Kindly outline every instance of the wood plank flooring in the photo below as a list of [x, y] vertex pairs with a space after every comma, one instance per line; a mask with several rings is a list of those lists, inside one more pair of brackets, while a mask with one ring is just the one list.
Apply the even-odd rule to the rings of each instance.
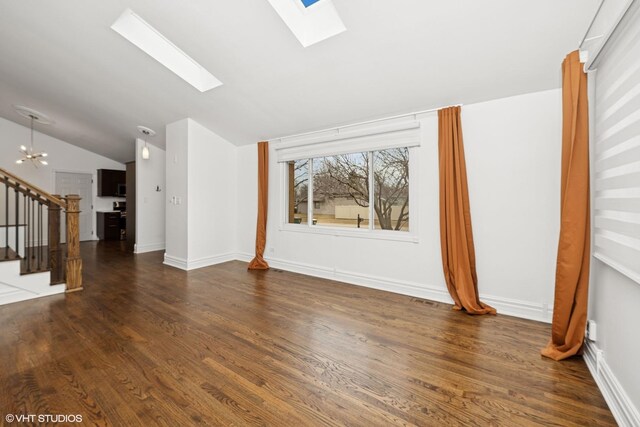
[[3, 423], [6, 414], [80, 414], [84, 424], [125, 426], [254, 425], [295, 426], [322, 425], [378, 426], [399, 425], [589, 426], [616, 425], [582, 358], [556, 362], [540, 357], [539, 350], [548, 340], [550, 325], [500, 315], [475, 317], [452, 311], [447, 305], [286, 272], [246, 272], [246, 263], [232, 262], [189, 272], [163, 266], [161, 252], [133, 256], [124, 252], [124, 242], [82, 243], [85, 275], [84, 292], [50, 297], [0, 307], [0, 414]]

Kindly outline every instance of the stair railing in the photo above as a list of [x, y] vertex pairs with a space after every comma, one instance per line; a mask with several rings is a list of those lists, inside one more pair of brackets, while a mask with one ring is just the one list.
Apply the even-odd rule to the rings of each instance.
[[[4, 258], [9, 259], [10, 249], [23, 259], [26, 273], [30, 273], [50, 270], [51, 284], [66, 283], [67, 292], [82, 290], [82, 260], [80, 256], [79, 233], [79, 203], [81, 199], [78, 195], [71, 194], [64, 197], [53, 195], [0, 168], [0, 185], [4, 183], [4, 197], [0, 197], [0, 202], [5, 201], [0, 212], [0, 230], [4, 224], [3, 240], [0, 245], [5, 247]], [[61, 243], [61, 210], [65, 210], [66, 222], [66, 254]], [[43, 238], [47, 236], [46, 246]]]

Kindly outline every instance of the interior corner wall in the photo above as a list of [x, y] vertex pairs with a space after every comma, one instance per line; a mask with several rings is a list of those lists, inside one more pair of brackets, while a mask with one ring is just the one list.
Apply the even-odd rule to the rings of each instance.
[[166, 240], [165, 263], [182, 269], [189, 270], [236, 259], [236, 237], [237, 189], [235, 178], [237, 174], [236, 147], [213, 132], [191, 119], [184, 119], [167, 126], [166, 155]]
[[51, 193], [55, 193], [55, 171], [64, 172], [90, 174], [93, 180], [92, 189], [92, 198], [93, 212], [90, 216], [92, 220], [93, 239], [97, 240], [95, 212], [113, 210], [112, 201], [121, 199], [97, 196], [97, 169], [104, 169], [125, 170], [126, 168], [124, 164], [96, 154], [63, 141], [36, 131], [34, 138], [34, 148], [47, 152], [49, 165], [37, 168], [27, 163], [20, 165], [14, 163], [20, 156], [19, 145], [26, 145], [30, 139], [30, 128], [0, 117], [0, 167], [37, 186]]
[[[255, 251], [256, 227], [257, 220], [258, 194], [258, 174], [257, 169], [258, 159], [257, 144], [251, 144], [238, 147], [237, 152], [237, 171], [236, 178], [238, 198], [237, 202], [236, 235], [238, 258], [245, 261], [249, 261], [253, 258]], [[277, 225], [277, 220], [273, 218], [268, 218], [268, 224], [275, 222]], [[270, 194], [269, 204], [273, 204], [274, 194]], [[270, 175], [275, 172], [270, 171]], [[272, 157], [273, 152], [270, 149]], [[271, 192], [271, 185], [269, 189]]]
[[166, 151], [149, 143], [146, 144], [150, 153], [149, 159], [142, 159], [141, 152], [146, 143], [141, 139], [136, 139], [136, 220], [135, 253], [141, 253], [165, 249], [165, 232], [166, 190], [165, 185]]
[[[561, 110], [561, 91], [557, 89], [464, 106], [462, 110], [462, 118], [480, 293], [484, 301], [496, 307], [500, 313], [549, 322], [552, 314], [560, 205]], [[285, 201], [273, 143], [270, 150], [269, 202], [266, 259], [274, 267], [439, 301], [451, 302], [442, 273], [439, 222], [438, 132], [437, 113], [420, 117], [422, 144], [417, 150], [419, 172], [411, 178], [411, 185], [418, 188], [418, 242], [379, 240], [291, 231], [280, 224]], [[257, 148], [253, 145], [238, 148], [238, 206], [237, 233], [239, 258], [249, 260], [254, 253], [257, 200]]]
[[188, 257], [188, 201], [187, 197], [188, 189], [188, 150], [188, 118], [166, 125], [166, 192], [164, 192], [166, 210], [165, 219], [165, 263], [185, 269]]
[[236, 237], [234, 228], [236, 219], [237, 200], [236, 183], [236, 147], [232, 144], [193, 120], [189, 119], [188, 126], [189, 137], [188, 142], [188, 262], [192, 269], [235, 259], [236, 251]]

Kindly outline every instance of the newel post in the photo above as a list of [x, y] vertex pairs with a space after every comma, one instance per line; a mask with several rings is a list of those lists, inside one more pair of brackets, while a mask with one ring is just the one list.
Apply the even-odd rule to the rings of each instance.
[[81, 199], [78, 195], [72, 194], [65, 197], [67, 203], [66, 212], [66, 238], [67, 248], [66, 271], [66, 288], [67, 292], [72, 292], [82, 290], [82, 260], [80, 256], [79, 233], [79, 220], [80, 206], [79, 204]]

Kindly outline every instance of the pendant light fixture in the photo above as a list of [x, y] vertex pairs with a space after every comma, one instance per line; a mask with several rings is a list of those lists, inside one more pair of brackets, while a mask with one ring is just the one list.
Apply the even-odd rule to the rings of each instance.
[[28, 149], [25, 145], [20, 145], [20, 151], [24, 156], [16, 161], [17, 164], [22, 164], [30, 160], [36, 169], [39, 165], [48, 165], [48, 163], [45, 159], [49, 155], [45, 152], [39, 152], [35, 151], [33, 146], [34, 140], [34, 123], [37, 122], [41, 124], [52, 124], [54, 120], [52, 120], [44, 114], [30, 108], [22, 106], [14, 106], [15, 110], [22, 116], [30, 119], [30, 145]]
[[156, 132], [149, 128], [144, 126], [137, 126], [138, 131], [144, 135], [143, 139], [144, 141], [144, 145], [142, 148], [141, 152], [141, 156], [143, 160], [149, 160], [150, 156], [150, 152], [148, 147], [146, 138], [155, 136]]

